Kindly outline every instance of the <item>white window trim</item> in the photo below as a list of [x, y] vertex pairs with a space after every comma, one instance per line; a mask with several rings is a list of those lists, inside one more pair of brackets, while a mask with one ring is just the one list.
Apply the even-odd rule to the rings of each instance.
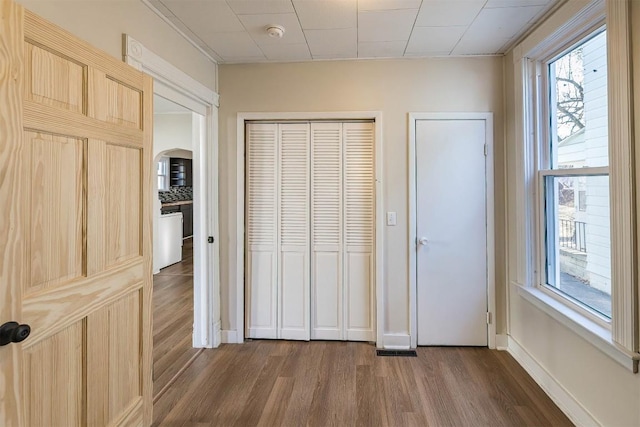
[[[567, 2], [520, 44], [514, 48], [514, 79], [516, 99], [516, 143], [517, 149], [516, 182], [516, 217], [525, 224], [517, 231], [515, 250], [517, 254], [516, 283], [521, 296], [584, 338], [613, 359], [637, 373], [640, 360], [638, 330], [638, 307], [636, 213], [634, 198], [635, 184], [633, 180], [633, 131], [630, 38], [630, 0], [596, 0], [591, 2]], [[539, 139], [543, 134], [536, 116], [539, 110], [535, 102], [540, 99], [538, 79], [541, 78], [537, 62], [550, 59], [545, 53], [567, 50], [580, 39], [602, 26], [606, 16], [607, 35], [608, 80], [609, 102], [609, 146], [610, 168], [602, 169], [608, 171], [610, 182], [612, 254], [612, 314], [611, 329], [607, 328], [570, 304], [555, 298], [545, 289], [535, 286], [546, 281], [540, 263], [540, 254], [543, 249], [540, 237], [541, 221], [539, 210], [541, 172], [536, 168], [540, 163]], [[581, 175], [586, 171], [554, 170], [550, 175]]]

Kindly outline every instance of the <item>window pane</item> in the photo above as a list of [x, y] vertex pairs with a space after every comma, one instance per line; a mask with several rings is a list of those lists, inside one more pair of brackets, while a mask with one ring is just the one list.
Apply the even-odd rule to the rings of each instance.
[[550, 88], [550, 109], [552, 168], [557, 169], [608, 166], [608, 128], [606, 32], [603, 31], [553, 62], [549, 64]]
[[[611, 314], [611, 261], [609, 191], [609, 176], [556, 177], [551, 176], [546, 178], [545, 186], [546, 198], [547, 281], [549, 285], [585, 305], [610, 318]], [[589, 202], [582, 205], [581, 198], [585, 198]]]

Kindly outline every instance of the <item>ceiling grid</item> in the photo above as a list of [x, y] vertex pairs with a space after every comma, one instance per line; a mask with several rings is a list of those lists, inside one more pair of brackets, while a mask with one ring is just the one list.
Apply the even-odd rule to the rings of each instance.
[[[149, 4], [165, 17], [197, 45], [221, 63], [285, 62], [323, 60], [381, 58], [466, 56], [471, 55], [499, 55], [550, 10], [559, 0], [146, 0]], [[265, 28], [275, 25], [283, 27], [284, 33], [281, 38], [269, 36]]]

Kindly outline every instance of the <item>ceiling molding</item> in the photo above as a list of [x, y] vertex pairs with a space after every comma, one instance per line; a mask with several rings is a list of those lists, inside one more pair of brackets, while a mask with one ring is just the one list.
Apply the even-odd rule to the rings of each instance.
[[195, 48], [207, 58], [215, 64], [218, 65], [221, 59], [216, 59], [199, 45], [190, 37], [186, 34], [177, 26], [166, 16], [159, 11], [149, 0], [140, 0], [144, 4], [167, 24], [186, 40], [190, 44]]

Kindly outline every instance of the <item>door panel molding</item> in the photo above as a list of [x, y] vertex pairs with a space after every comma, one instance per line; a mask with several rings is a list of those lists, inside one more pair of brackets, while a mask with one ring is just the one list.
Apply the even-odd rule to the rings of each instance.
[[493, 145], [493, 112], [467, 112], [433, 113], [412, 112], [408, 114], [409, 156], [409, 172], [408, 176], [409, 200], [409, 268], [410, 346], [414, 349], [417, 345], [417, 303], [417, 215], [416, 150], [416, 120], [485, 120], [485, 142], [487, 146], [485, 165], [486, 183], [487, 259], [487, 299], [488, 311], [493, 314], [488, 329], [488, 347], [494, 349], [496, 345], [496, 336], [495, 317], [496, 307], [495, 284], [495, 263], [494, 168]]

